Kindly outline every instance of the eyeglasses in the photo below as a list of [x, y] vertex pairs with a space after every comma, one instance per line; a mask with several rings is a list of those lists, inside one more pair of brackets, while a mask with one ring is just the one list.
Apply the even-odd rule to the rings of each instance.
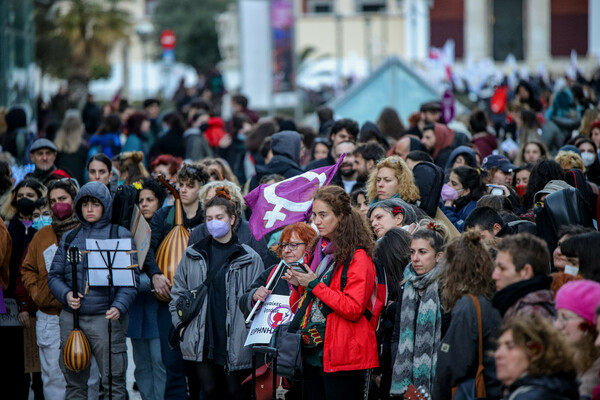
[[304, 245], [307, 243], [301, 242], [294, 242], [288, 243], [282, 242], [278, 244], [278, 246], [283, 252], [289, 245], [290, 250], [294, 251], [297, 250], [299, 245]]

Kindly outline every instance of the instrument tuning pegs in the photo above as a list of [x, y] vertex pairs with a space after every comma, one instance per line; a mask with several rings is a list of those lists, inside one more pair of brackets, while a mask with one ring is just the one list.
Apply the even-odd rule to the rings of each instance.
[[77, 264], [81, 262], [81, 254], [78, 247], [70, 247], [68, 250], [67, 259], [69, 263]]

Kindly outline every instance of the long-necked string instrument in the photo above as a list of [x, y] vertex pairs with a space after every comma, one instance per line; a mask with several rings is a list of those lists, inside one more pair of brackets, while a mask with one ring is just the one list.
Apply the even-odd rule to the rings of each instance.
[[[175, 212], [174, 226], [161, 243], [156, 252], [156, 261], [161, 271], [169, 280], [172, 285], [173, 279], [177, 267], [187, 247], [190, 235], [188, 230], [183, 225], [183, 208], [178, 191], [160, 174], [157, 179], [171, 192], [175, 200], [174, 208]], [[154, 293], [159, 300], [166, 302], [170, 302], [170, 297], [166, 298], [155, 291]]]
[[[73, 309], [73, 330], [68, 337], [64, 347], [63, 358], [64, 363], [67, 368], [75, 372], [79, 372], [85, 369], [90, 365], [91, 359], [91, 347], [85, 335], [79, 328], [79, 309]], [[67, 258], [72, 267], [73, 297], [78, 298], [79, 294], [78, 289], [77, 268], [77, 264], [81, 262], [81, 255], [77, 247], [72, 247], [68, 249]]]

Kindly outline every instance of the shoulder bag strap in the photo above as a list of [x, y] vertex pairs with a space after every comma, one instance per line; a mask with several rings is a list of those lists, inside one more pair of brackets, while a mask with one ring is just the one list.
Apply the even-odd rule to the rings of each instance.
[[[469, 294], [468, 295], [473, 302], [476, 311], [478, 323], [478, 374], [484, 370], [483, 361], [483, 341], [482, 322], [482, 318], [481, 309], [479, 301], [476, 296]], [[481, 391], [477, 384], [477, 377], [476, 380], [476, 398], [486, 397], [485, 390], [485, 385], [482, 389], [483, 393], [478, 393]]]
[[[197, 292], [201, 289], [202, 286], [210, 287], [217, 273], [221, 268], [219, 268], [215, 267], [207, 272], [207, 276], [205, 280], [197, 287], [193, 290]], [[205, 262], [207, 270], [209, 269], [209, 265]]]
[[297, 310], [288, 328], [288, 332], [295, 332], [299, 329], [301, 321], [305, 314], [308, 307], [312, 302], [314, 296], [312, 293], [308, 293], [301, 306]]

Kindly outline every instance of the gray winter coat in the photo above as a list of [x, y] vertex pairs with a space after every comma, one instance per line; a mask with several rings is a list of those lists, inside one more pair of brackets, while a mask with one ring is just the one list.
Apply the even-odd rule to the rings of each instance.
[[[231, 371], [251, 368], [251, 348], [244, 346], [247, 335], [247, 330], [243, 315], [238, 306], [239, 299], [246, 291], [254, 281], [264, 270], [264, 265], [259, 255], [246, 244], [237, 244], [233, 261], [231, 263], [226, 274], [226, 292], [227, 312], [226, 316], [227, 346], [227, 353], [226, 368]], [[171, 293], [172, 300], [169, 304], [173, 324], [179, 333], [182, 323], [175, 309], [175, 303], [182, 293], [196, 288], [206, 279], [207, 271], [206, 254], [203, 250], [204, 240], [187, 248], [175, 273]], [[207, 304], [205, 300], [200, 312], [189, 324], [184, 331], [181, 346], [181, 351], [184, 359], [189, 361], [202, 362], [203, 357], [207, 311]]]
[[[89, 238], [98, 239], [109, 239], [111, 227], [112, 201], [108, 188], [100, 182], [91, 182], [86, 184], [81, 188], [74, 201], [76, 214], [81, 224], [81, 229], [71, 243], [69, 247], [77, 247], [81, 250], [86, 249], [85, 241]], [[139, 268], [130, 269], [134, 274], [136, 287], [116, 287], [111, 290], [107, 287], [89, 287], [89, 291], [85, 293], [88, 280], [87, 255], [82, 254], [82, 260], [77, 267], [77, 273], [78, 291], [85, 295], [81, 300], [80, 315], [94, 315], [103, 314], [113, 306], [119, 309], [121, 314], [126, 313], [136, 297], [139, 284]], [[64, 309], [73, 312], [66, 300], [67, 293], [72, 290], [72, 269], [66, 258], [65, 240], [69, 235], [70, 231], [63, 235], [53, 260], [51, 268], [48, 274], [48, 284], [52, 293], [62, 304]], [[103, 214], [99, 221], [89, 224], [83, 217], [81, 207], [81, 199], [88, 196], [96, 198], [103, 204]], [[132, 239], [132, 234], [124, 227], [118, 226], [118, 239]], [[137, 254], [133, 253], [132, 265], [137, 263]], [[135, 249], [135, 245], [132, 240], [132, 248]]]

